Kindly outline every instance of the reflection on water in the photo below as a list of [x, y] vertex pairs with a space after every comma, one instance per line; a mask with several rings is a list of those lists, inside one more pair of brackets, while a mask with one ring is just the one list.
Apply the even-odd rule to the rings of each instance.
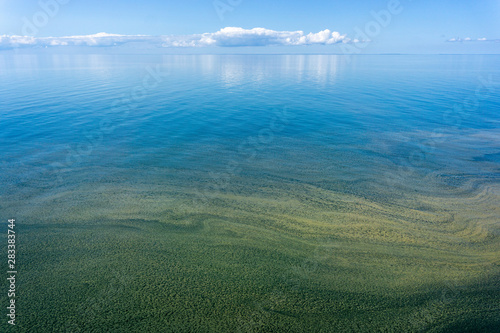
[[244, 62], [241, 61], [241, 56], [226, 56], [221, 59], [221, 56], [203, 56], [205, 69], [207, 68], [206, 64], [210, 63], [209, 68], [214, 69], [213, 65], [217, 58], [220, 60], [218, 71], [220, 71], [221, 79], [229, 86], [241, 84], [245, 82], [261, 83], [265, 80], [273, 79], [277, 74], [288, 79], [292, 82], [300, 83], [304, 80], [319, 84], [334, 83], [341, 56], [335, 55], [286, 55], [278, 56], [274, 56], [247, 56]]
[[[401, 180], [401, 186], [412, 188], [430, 173], [455, 177], [455, 185], [465, 178], [479, 182], [496, 180], [498, 148], [494, 139], [474, 141], [473, 138], [496, 135], [498, 95], [491, 94], [457, 126], [450, 124], [446, 114], [475, 91], [481, 76], [488, 77], [498, 61], [496, 57], [482, 57], [483, 73], [474, 64], [474, 69], [447, 81], [449, 67], [465, 68], [456, 61], [469, 62], [477, 58], [430, 57], [425, 61], [419, 58], [415, 69], [408, 69], [412, 57], [357, 57], [349, 64], [338, 55], [264, 55], [238, 56], [232, 55], [152, 56], [82, 55], [39, 55], [2, 56], [1, 110], [6, 128], [2, 134], [5, 154], [3, 174], [28, 184], [38, 177], [50, 175], [42, 165], [63, 165], [64, 184], [70, 184], [81, 175], [106, 165], [98, 174], [113, 174], [114, 168], [150, 166], [162, 183], [163, 168], [194, 170], [207, 173], [223, 169], [230, 163], [238, 163], [238, 170], [254, 173], [264, 170], [269, 174], [295, 178], [304, 181], [360, 181], [355, 188], [380, 193], [378, 187], [400, 170], [411, 171], [411, 179]], [[18, 164], [39, 167], [20, 174]], [[105, 132], [99, 127], [102, 122], [112, 124], [113, 131]], [[278, 110], [285, 110], [290, 119], [281, 119]], [[16, 193], [16, 183], [9, 182]], [[145, 88], [144, 82], [154, 82]], [[42, 155], [47, 160], [37, 160]]]

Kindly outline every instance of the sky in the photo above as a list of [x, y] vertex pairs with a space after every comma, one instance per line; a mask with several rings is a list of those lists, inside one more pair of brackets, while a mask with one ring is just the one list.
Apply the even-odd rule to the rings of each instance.
[[470, 53], [500, 53], [500, 0], [350, 0], [312, 0], [308, 1], [286, 0], [158, 0], [141, 1], [115, 0], [0, 0], [0, 50], [19, 49], [63, 48], [122, 49], [154, 50], [162, 52], [227, 53]]

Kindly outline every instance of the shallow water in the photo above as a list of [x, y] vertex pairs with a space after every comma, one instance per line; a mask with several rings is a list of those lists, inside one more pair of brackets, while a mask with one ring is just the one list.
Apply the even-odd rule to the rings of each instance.
[[[89, 320], [89, 311], [80, 308], [94, 297], [85, 284], [104, 287], [102, 308], [111, 306], [113, 315], [132, 309], [109, 305], [110, 299], [133, 297], [146, 312], [140, 319], [153, 330], [158, 310], [166, 324], [173, 325], [177, 317], [192, 319], [177, 324], [188, 328], [213, 326], [223, 331], [255, 331], [291, 327], [291, 331], [396, 327], [404, 330], [451, 329], [458, 325], [468, 290], [483, 306], [469, 318], [478, 328], [498, 325], [488, 314], [495, 300], [484, 298], [498, 273], [500, 202], [500, 115], [500, 55], [391, 56], [281, 55], [156, 55], [0, 55], [0, 112], [3, 128], [0, 134], [2, 193], [1, 207], [3, 219], [15, 217], [26, 240], [23, 245], [26, 300], [43, 299], [88, 315], [79, 320], [60, 313], [58, 324], [42, 320], [35, 313], [42, 311], [34, 305], [25, 306], [25, 325], [40, 321], [41, 328], [90, 329], [99, 324]], [[82, 295], [77, 304], [60, 302], [62, 291], [41, 288], [55, 278], [51, 264], [34, 269], [48, 258], [58, 258], [59, 268], [82, 284], [66, 282], [71, 293]], [[88, 272], [108, 272], [110, 266], [124, 280], [156, 275], [153, 291], [134, 293], [133, 283], [98, 275], [89, 279]], [[224, 300], [242, 309], [238, 316], [213, 299]], [[454, 297], [446, 304], [439, 295], [452, 284]], [[132, 268], [139, 259], [158, 269], [152, 275], [147, 268]], [[174, 288], [177, 292], [149, 303], [147, 299]], [[125, 327], [123, 322], [109, 319], [97, 321]], [[367, 319], [368, 312], [377, 310], [376, 319]], [[389, 318], [395, 317], [399, 326], [391, 326]], [[195, 294], [187, 291], [204, 284]], [[425, 318], [426, 311], [440, 313]], [[183, 309], [184, 301], [195, 304]], [[168, 312], [165, 304], [175, 304]]]

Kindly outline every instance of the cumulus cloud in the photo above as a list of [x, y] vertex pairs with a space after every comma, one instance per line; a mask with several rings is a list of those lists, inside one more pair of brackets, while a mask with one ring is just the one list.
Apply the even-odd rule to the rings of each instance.
[[306, 34], [302, 31], [278, 31], [262, 28], [245, 29], [237, 27], [226, 27], [216, 32], [181, 36], [158, 36], [136, 35], [125, 35], [102, 33], [80, 36], [50, 37], [40, 37], [0, 35], [0, 48], [33, 47], [72, 46], [114, 46], [132, 42], [145, 43], [158, 47], [205, 47], [210, 46], [227, 47], [250, 46], [268, 46], [279, 45], [283, 46], [306, 45], [327, 45], [339, 43], [357, 43], [362, 41], [350, 39], [338, 32], [326, 29], [317, 33], [310, 33]]
[[482, 42], [486, 41], [493, 42], [500, 42], [500, 39], [493, 39], [481, 38], [473, 39], [469, 37], [463, 38], [456, 37], [458, 38], [453, 38], [446, 40], [449, 42], [470, 42], [477, 41]]
[[238, 46], [256, 46], [279, 45], [301, 45], [324, 44], [333, 44], [341, 42], [346, 39], [346, 35], [341, 35], [337, 32], [333, 32], [327, 29], [316, 33], [310, 33], [306, 35], [301, 31], [277, 31], [261, 28], [246, 29], [235, 27], [226, 27], [214, 33], [206, 33], [199, 36], [193, 36], [193, 42], [200, 46], [221, 46], [225, 47]]

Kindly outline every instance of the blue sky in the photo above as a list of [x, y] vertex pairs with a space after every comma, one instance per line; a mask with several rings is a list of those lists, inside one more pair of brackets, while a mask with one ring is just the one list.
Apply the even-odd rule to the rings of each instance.
[[[119, 0], [0, 0], [0, 35], [30, 35], [35, 38], [21, 45], [61, 45], [67, 42], [42, 39], [46, 37], [77, 36], [93, 35], [101, 32], [124, 35], [177, 36], [199, 36], [187, 38], [197, 46], [201, 45], [198, 41], [200, 33], [216, 33], [226, 27], [240, 27], [246, 30], [239, 34], [233, 30], [229, 36], [220, 34], [211, 36], [213, 43], [203, 44], [203, 50], [212, 50], [221, 46], [264, 45], [264, 46], [244, 48], [244, 52], [261, 52], [264, 48], [293, 53], [304, 52], [338, 53], [341, 46], [355, 45], [358, 53], [500, 53], [500, 0], [442, 0], [384, 0], [337, 1], [255, 0], [187, 0], [177, 1], [161, 0], [141, 1]], [[313, 34], [305, 41], [300, 39], [301, 35], [292, 35], [292, 42], [284, 42], [290, 35], [276, 33], [302, 31], [304, 36], [326, 30], [332, 33], [338, 33], [342, 38], [319, 38]], [[104, 46], [128, 44], [124, 37], [97, 36], [93, 40], [105, 39]], [[381, 11], [390, 13], [390, 23], [383, 25], [377, 21], [372, 13]], [[167, 46], [169, 50], [175, 49], [170, 38], [168, 45], [157, 40], [138, 41], [134, 39], [131, 47], [137, 47], [138, 43], [154, 43], [158, 46]], [[266, 28], [265, 32], [257, 32], [250, 30], [257, 27]], [[239, 39], [234, 44], [227, 41], [237, 35]], [[263, 33], [266, 37], [262, 43], [256, 41]], [[224, 47], [224, 52], [231, 52], [229, 47]], [[4, 36], [3, 45], [9, 43]], [[398, 8], [391, 13], [390, 8]], [[54, 2], [58, 8], [54, 10]]]

